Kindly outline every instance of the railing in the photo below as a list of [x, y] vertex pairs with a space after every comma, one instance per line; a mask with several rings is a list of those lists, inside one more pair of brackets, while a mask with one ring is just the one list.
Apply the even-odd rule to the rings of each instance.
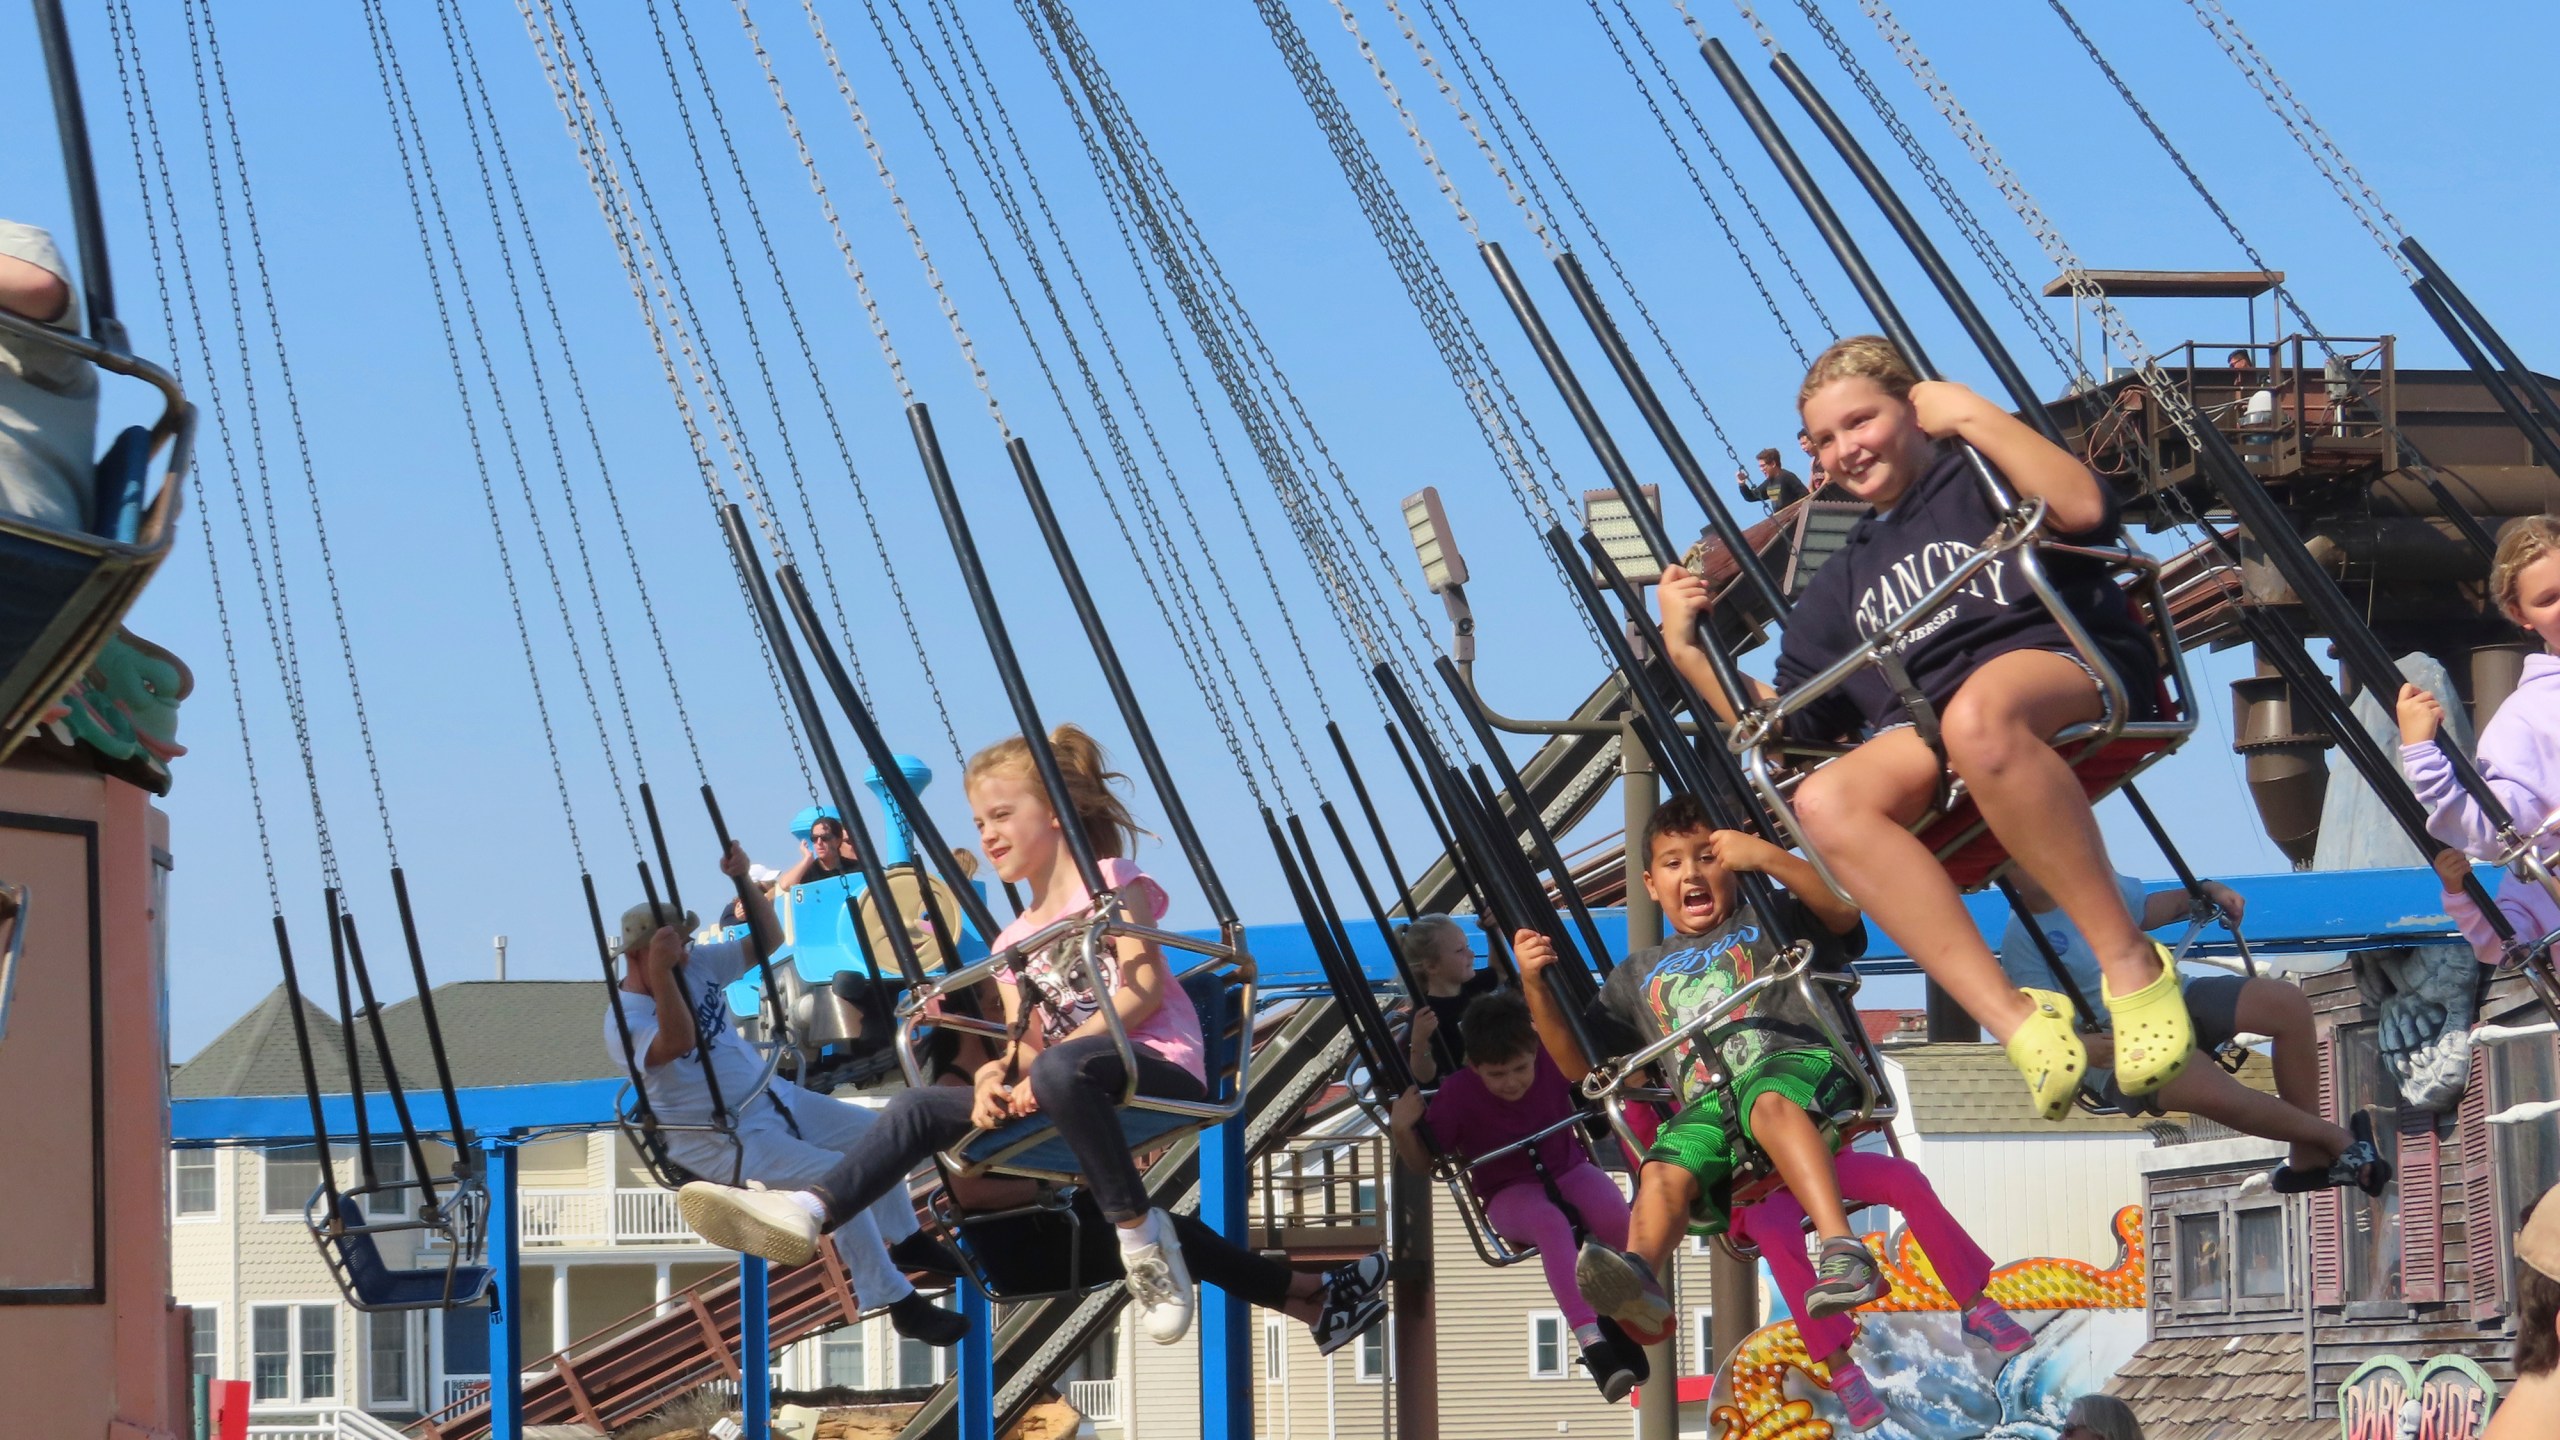
[[1115, 1378], [1100, 1380], [1078, 1380], [1067, 1383], [1066, 1398], [1068, 1404], [1087, 1420], [1098, 1424], [1113, 1423], [1121, 1418], [1122, 1381]]
[[343, 1408], [326, 1413], [326, 1418], [310, 1423], [253, 1425], [246, 1432], [252, 1440], [406, 1440], [400, 1430], [359, 1409]]
[[482, 1376], [448, 1376], [443, 1380], [437, 1409], [443, 1410], [482, 1395], [489, 1387], [489, 1377]]
[[1258, 1163], [1249, 1219], [1260, 1244], [1275, 1247], [1355, 1240], [1354, 1231], [1373, 1231], [1382, 1228], [1388, 1158], [1385, 1137], [1377, 1134], [1297, 1137]]
[[[2329, 337], [2333, 360], [2309, 337], [2295, 334], [2276, 341], [2185, 342], [2159, 355], [2157, 364], [2203, 419], [2224, 434], [2260, 478], [2277, 479], [2368, 464], [2378, 453], [2388, 466], [2397, 458], [2389, 439], [2398, 429], [2396, 367], [2392, 337]], [[2136, 469], [2145, 487], [2180, 483], [2194, 473], [2195, 453], [2184, 434], [2130, 394], [2127, 403], [2099, 421], [2088, 441], [2091, 462], [2110, 474]]]
[[[529, 1189], [519, 1192], [518, 1242], [526, 1248], [603, 1247], [623, 1245], [702, 1245], [683, 1223], [673, 1193], [652, 1187], [604, 1189]], [[428, 1232], [421, 1243], [432, 1250], [442, 1243], [437, 1232]]]
[[700, 1243], [681, 1219], [674, 1192], [652, 1189], [620, 1189], [613, 1192], [614, 1243]]

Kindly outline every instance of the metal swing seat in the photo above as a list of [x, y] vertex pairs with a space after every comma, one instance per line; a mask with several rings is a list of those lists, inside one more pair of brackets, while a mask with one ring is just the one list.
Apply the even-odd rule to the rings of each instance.
[[[2048, 504], [2039, 497], [2007, 510], [1992, 536], [1929, 591], [1853, 650], [1784, 695], [1741, 715], [1728, 738], [1752, 789], [1827, 885], [1846, 899], [1846, 893], [1797, 817], [1789, 799], [1802, 778], [1849, 747], [1809, 745], [1784, 738], [1785, 722], [1868, 666], [1882, 666], [1934, 749], [1934, 713], [1893, 660], [1891, 650], [1913, 626], [1933, 616], [1996, 560], [2010, 563], [2064, 634], [2074, 654], [2098, 679], [2103, 706], [2099, 718], [2067, 726], [2050, 738], [2093, 805], [2178, 748], [2194, 731], [2196, 713], [2158, 562], [2132, 546], [2086, 546], [2045, 538]], [[2042, 560], [2049, 553], [2098, 560], [2112, 570], [2134, 613], [2152, 631], [2161, 669], [2153, 719], [2134, 719], [2126, 686], [2084, 625], [2054, 590]], [[1962, 891], [1991, 883], [2013, 859], [1974, 806], [1960, 777], [1949, 772], [1930, 811], [1911, 827]], [[2007, 499], [1991, 486], [1995, 502]]]
[[[1861, 1134], [1881, 1133], [1889, 1145], [1900, 1105], [1885, 1076], [1880, 1052], [1856, 1017], [1855, 996], [1861, 982], [1854, 970], [1832, 972], [1813, 969], [1813, 945], [1797, 940], [1767, 972], [1748, 980], [1706, 1013], [1631, 1054], [1596, 1065], [1583, 1082], [1584, 1096], [1602, 1105], [1613, 1130], [1635, 1155], [1646, 1151], [1628, 1116], [1636, 1103], [1675, 1109], [1681, 1104], [1677, 1091], [1657, 1078], [1660, 1066], [1679, 1063], [1681, 1051], [1692, 1052], [1709, 1063], [1708, 1086], [1730, 1087], [1731, 1077], [1714, 1061], [1713, 1037], [1763, 996], [1780, 986], [1794, 989], [1824, 1034], [1825, 1043], [1859, 1083], [1857, 1102], [1833, 1115], [1815, 1117], [1837, 1151], [1849, 1147]], [[1729, 1210], [1736, 1211], [1763, 1200], [1784, 1184], [1768, 1157], [1747, 1139], [1739, 1136], [1741, 1161], [1731, 1182]]]
[[737, 1117], [758, 1099], [768, 1095], [788, 1046], [778, 1041], [757, 1046], [766, 1052], [765, 1063], [755, 1084], [739, 1100], [721, 1105], [711, 1121], [699, 1123], [672, 1123], [659, 1119], [636, 1083], [626, 1077], [617, 1091], [613, 1109], [615, 1128], [639, 1158], [655, 1183], [668, 1190], [676, 1190], [696, 1180], [717, 1178], [698, 1174], [672, 1157], [666, 1141], [670, 1134], [706, 1134], [728, 1143], [731, 1153], [730, 1174], [720, 1183], [739, 1184], [743, 1165], [743, 1141], [737, 1133]]
[[[396, 1312], [474, 1304], [486, 1294], [494, 1272], [478, 1262], [485, 1234], [488, 1196], [475, 1177], [456, 1173], [449, 1194], [434, 1204], [421, 1204], [416, 1214], [381, 1216], [370, 1213], [371, 1197], [388, 1194], [425, 1200], [426, 1186], [422, 1180], [369, 1182], [337, 1191], [325, 1185], [307, 1203], [305, 1218], [336, 1283], [352, 1307], [364, 1312]], [[444, 1264], [405, 1269], [391, 1267], [382, 1254], [377, 1236], [402, 1233], [442, 1237]]]
[[[1003, 1023], [943, 1011], [932, 1002], [1016, 969], [1024, 957], [1052, 946], [1065, 946], [1070, 972], [1099, 997], [1109, 994], [1100, 959], [1104, 947], [1121, 937], [1150, 941], [1166, 953], [1196, 957], [1173, 973], [1198, 1015], [1205, 1049], [1206, 1095], [1198, 1102], [1138, 1094], [1134, 1047], [1113, 1005], [1098, 1007], [1129, 1079], [1117, 1110], [1123, 1137], [1133, 1154], [1154, 1150], [1241, 1115], [1249, 1082], [1251, 1018], [1255, 1002], [1254, 968], [1239, 925], [1227, 925], [1218, 942], [1118, 919], [1114, 895], [1105, 892], [1087, 913], [1055, 921], [1010, 947], [914, 988], [900, 1007], [898, 1041], [901, 1063], [912, 1085], [931, 1084], [919, 1035], [927, 1025], [946, 1025], [1005, 1044], [1013, 1037]], [[976, 1130], [937, 1157], [951, 1174], [966, 1177], [995, 1174], [1072, 1184], [1081, 1177], [1077, 1160], [1048, 1117], [1034, 1113], [992, 1130]]]
[[1592, 1123], [1596, 1117], [1577, 1106], [1573, 1113], [1513, 1142], [1474, 1157], [1443, 1153], [1433, 1146], [1434, 1172], [1449, 1193], [1467, 1229], [1470, 1242], [1484, 1264], [1497, 1268], [1512, 1266], [1538, 1257], [1538, 1248], [1504, 1237], [1491, 1221], [1472, 1182], [1473, 1173], [1482, 1166], [1524, 1152], [1541, 1184], [1548, 1186], [1551, 1198], [1559, 1198], [1537, 1149], [1548, 1138]]
[[[118, 435], [96, 467], [92, 495], [93, 526], [87, 531], [63, 531], [0, 513], [0, 759], [5, 759], [93, 663], [168, 553], [195, 428], [195, 412], [172, 375], [154, 364], [77, 334], [0, 310], [0, 334], [66, 351], [110, 373], [140, 379], [161, 393], [163, 409], [151, 428], [132, 427]], [[156, 491], [148, 483], [155, 463], [161, 472]]]

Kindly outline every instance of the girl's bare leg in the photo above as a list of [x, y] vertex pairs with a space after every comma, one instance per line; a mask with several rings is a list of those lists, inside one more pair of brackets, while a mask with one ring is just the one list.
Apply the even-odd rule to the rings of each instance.
[[1944, 712], [1942, 732], [1950, 766], [1965, 781], [1973, 802], [2009, 854], [2045, 889], [2087, 940], [2113, 994], [2128, 995], [2157, 979], [2162, 969], [2157, 953], [2126, 911], [2097, 823], [2076, 776], [2047, 738], [2069, 725], [2098, 717], [2099, 693], [2079, 664], [2061, 654], [2023, 650], [1994, 658], [1966, 680]]
[[1833, 873], [1870, 919], [1901, 944], [1923, 971], [2003, 1043], [2034, 1013], [2034, 1006], [2002, 972], [1943, 868], [1907, 827], [1923, 813], [1936, 789], [1940, 762], [1912, 730], [1902, 729], [1885, 733], [1823, 766], [1803, 782], [1793, 798], [1797, 816]]

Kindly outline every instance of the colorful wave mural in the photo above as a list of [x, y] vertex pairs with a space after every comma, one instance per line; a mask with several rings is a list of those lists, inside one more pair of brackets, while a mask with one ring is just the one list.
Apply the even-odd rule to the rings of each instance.
[[2102, 1386], [2144, 1340], [2146, 1288], [2142, 1210], [2128, 1205], [2114, 1216], [2118, 1258], [2108, 1268], [2073, 1259], [2032, 1258], [1996, 1268], [1988, 1292], [2036, 1336], [2033, 1347], [2004, 1359], [1965, 1342], [1954, 1297], [1945, 1290], [1916, 1241], [1904, 1233], [1864, 1237], [1893, 1283], [1889, 1295], [1858, 1311], [1859, 1332], [1850, 1350], [1888, 1408], [1887, 1418], [1870, 1432], [1853, 1431], [1827, 1389], [1828, 1370], [1807, 1355], [1792, 1318], [1755, 1331], [1720, 1367], [1709, 1399], [1712, 1435], [1721, 1440], [2054, 1440], [2071, 1399]]

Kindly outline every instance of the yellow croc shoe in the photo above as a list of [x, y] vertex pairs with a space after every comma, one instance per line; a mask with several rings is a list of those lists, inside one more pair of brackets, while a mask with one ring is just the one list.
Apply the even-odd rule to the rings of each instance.
[[2101, 990], [2110, 1011], [2115, 1048], [2115, 1074], [2118, 1087], [2128, 1095], [2148, 1095], [2176, 1077], [2186, 1067], [2194, 1045], [2193, 1027], [2184, 1003], [2176, 970], [2166, 949], [2153, 942], [2163, 968], [2157, 979], [2126, 996], [2116, 996], [2102, 983]]
[[2038, 1114], [2047, 1121], [2059, 1121], [2068, 1114], [2088, 1063], [2085, 1047], [2073, 1024], [2074, 1008], [2067, 996], [2051, 991], [2029, 988], [2022, 991], [2037, 1007], [2036, 1012], [2015, 1031], [2004, 1046], [2007, 1056], [2028, 1083]]

